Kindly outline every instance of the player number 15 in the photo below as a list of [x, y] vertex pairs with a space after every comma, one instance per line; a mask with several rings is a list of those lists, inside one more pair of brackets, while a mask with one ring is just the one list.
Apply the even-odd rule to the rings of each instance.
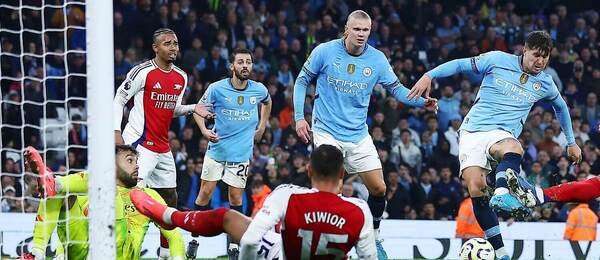
[[[342, 250], [335, 248], [329, 248], [327, 247], [329, 243], [346, 243], [348, 240], [348, 234], [337, 234], [321, 233], [319, 236], [318, 242], [314, 256], [323, 255], [334, 255], [336, 260], [338, 259], [342, 260], [345, 256], [345, 254]], [[298, 229], [298, 236], [302, 238], [302, 243], [301, 260], [307, 260], [311, 258], [311, 251], [313, 235], [313, 230]]]

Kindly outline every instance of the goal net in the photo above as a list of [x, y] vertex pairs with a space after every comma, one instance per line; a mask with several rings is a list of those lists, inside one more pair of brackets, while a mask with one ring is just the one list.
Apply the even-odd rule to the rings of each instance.
[[[35, 223], [43, 222], [42, 241], [48, 240], [44, 253], [49, 257], [64, 250], [57, 250], [57, 231], [61, 229], [67, 239], [61, 246], [80, 245], [89, 245], [91, 259], [101, 259], [91, 252], [104, 249], [103, 255], [114, 259], [114, 237], [111, 241], [111, 230], [114, 220], [114, 196], [102, 196], [98, 194], [114, 194], [114, 144], [110, 127], [111, 115], [106, 113], [106, 106], [112, 102], [112, 50], [112, 35], [112, 1], [88, 0], [1, 0], [0, 5], [0, 124], [2, 136], [0, 140], [1, 159], [0, 186], [1, 211], [0, 218], [0, 257], [16, 257], [33, 251], [33, 231]], [[23, 151], [30, 145], [39, 151], [47, 166], [59, 177], [83, 171], [90, 171], [89, 194], [69, 194], [58, 196], [52, 200], [61, 200], [60, 216], [55, 217], [47, 199], [41, 199], [38, 189], [37, 175], [27, 170], [24, 163]], [[89, 203], [84, 215], [73, 214], [70, 208], [76, 195], [89, 195]], [[69, 222], [89, 222], [89, 240], [69, 239], [76, 236]], [[102, 30], [109, 32], [110, 37], [98, 36]], [[93, 20], [103, 18], [105, 28]], [[69, 258], [65, 250], [64, 257]]]

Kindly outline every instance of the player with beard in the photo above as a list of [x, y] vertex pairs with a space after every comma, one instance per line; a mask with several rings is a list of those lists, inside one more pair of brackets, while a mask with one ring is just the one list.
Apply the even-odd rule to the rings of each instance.
[[[88, 251], [88, 222], [86, 218], [88, 210], [88, 200], [86, 194], [88, 190], [88, 174], [84, 172], [63, 176], [56, 176], [46, 167], [39, 152], [34, 147], [27, 147], [24, 154], [27, 166], [34, 173], [39, 175], [40, 183], [40, 193], [45, 197], [42, 198], [34, 226], [33, 245], [32, 252], [22, 257], [24, 259], [46, 259], [46, 249], [50, 237], [56, 226], [59, 238], [64, 246], [64, 259], [86, 259]], [[138, 182], [138, 152], [130, 145], [116, 145], [115, 150], [117, 194], [115, 200], [115, 227], [117, 259], [140, 259], [143, 241], [151, 220], [136, 210], [130, 199], [130, 192], [137, 190], [146, 194], [159, 203], [165, 205], [164, 201], [157, 192], [150, 188], [134, 189]], [[183, 239], [178, 230], [170, 230], [174, 228], [166, 225], [167, 229], [157, 226], [170, 245], [171, 259], [184, 259], [184, 248]], [[68, 196], [67, 203], [64, 203], [64, 196]], [[63, 251], [57, 248], [57, 252]]]
[[[231, 77], [210, 84], [199, 103], [205, 106], [213, 106], [215, 113], [215, 121], [212, 129], [207, 128], [204, 118], [199, 115], [193, 115], [203, 135], [209, 139], [208, 151], [205, 156], [201, 176], [201, 185], [200, 192], [195, 202], [200, 210], [208, 210], [210, 198], [217, 183], [221, 179], [229, 186], [228, 190], [229, 202], [231, 209], [242, 212], [242, 196], [246, 183], [249, 163], [253, 149], [253, 140], [258, 141], [262, 137], [271, 109], [272, 103], [266, 87], [261, 83], [249, 79], [252, 70], [253, 60], [251, 51], [244, 49], [235, 49], [232, 54], [230, 60]], [[230, 251], [237, 251], [237, 245], [230, 245]]]

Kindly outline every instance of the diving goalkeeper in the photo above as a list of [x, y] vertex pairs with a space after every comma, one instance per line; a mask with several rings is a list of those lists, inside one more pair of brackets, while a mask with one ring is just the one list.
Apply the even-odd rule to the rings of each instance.
[[[45, 206], [39, 208], [34, 229], [34, 248], [32, 252], [37, 259], [45, 259], [45, 249], [49, 238], [54, 229], [51, 223], [55, 223], [62, 217], [70, 216], [65, 219], [67, 224], [62, 229], [70, 232], [62, 232], [60, 224], [58, 230], [59, 238], [65, 247], [65, 256], [69, 259], [86, 259], [87, 255], [88, 227], [84, 218], [87, 214], [87, 196], [78, 196], [63, 205], [63, 200], [53, 197], [76, 193], [87, 193], [87, 173], [83, 172], [62, 177], [54, 177], [53, 173], [46, 167], [38, 151], [31, 147], [26, 147], [25, 158], [32, 172], [39, 174], [40, 193], [47, 199], [40, 204]], [[151, 220], [138, 212], [131, 202], [128, 194], [136, 185], [138, 181], [137, 151], [129, 145], [116, 145], [116, 172], [117, 194], [115, 201], [115, 216], [117, 259], [140, 259], [142, 243]], [[169, 240], [171, 259], [185, 259], [184, 247], [182, 235], [176, 230], [167, 230], [157, 225], [162, 235]], [[166, 204], [159, 194], [152, 189], [144, 188], [144, 192], [161, 203]], [[60, 214], [63, 206], [70, 214]]]

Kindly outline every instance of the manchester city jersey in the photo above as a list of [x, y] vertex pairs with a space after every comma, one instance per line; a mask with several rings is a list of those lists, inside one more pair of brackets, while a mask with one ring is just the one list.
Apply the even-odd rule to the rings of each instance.
[[[338, 140], [357, 143], [368, 135], [368, 129], [366, 123], [367, 113], [372, 91], [376, 84], [380, 84], [402, 102], [415, 106], [423, 106], [423, 99], [417, 99], [412, 101], [404, 100], [409, 91], [399, 81], [387, 59], [382, 52], [368, 45], [364, 49], [363, 53], [357, 56], [350, 55], [344, 46], [343, 38], [321, 44], [314, 49], [303, 67], [303, 72], [310, 76], [310, 78], [317, 77], [315, 98], [313, 112], [313, 127], [316, 131], [329, 133]], [[302, 111], [296, 111], [295, 120], [304, 119]]]
[[212, 104], [216, 115], [214, 128], [213, 129], [219, 136], [219, 140], [217, 143], [209, 142], [207, 155], [215, 161], [238, 162], [248, 161], [252, 155], [254, 135], [259, 121], [259, 113], [258, 104], [268, 102], [270, 97], [265, 86], [261, 83], [249, 80], [245, 89], [241, 90], [235, 89], [231, 83], [229, 78], [212, 83], [207, 89], [200, 102], [206, 104]]
[[472, 108], [463, 121], [460, 129], [472, 132], [477, 131], [489, 131], [497, 129], [501, 129], [509, 132], [516, 138], [520, 135], [530, 110], [535, 103], [541, 99], [552, 100], [561, 97], [558, 90], [550, 75], [543, 72], [533, 75], [523, 72], [521, 65], [521, 57], [499, 51], [493, 51], [471, 58], [471, 68], [475, 73], [484, 74], [482, 83]]

